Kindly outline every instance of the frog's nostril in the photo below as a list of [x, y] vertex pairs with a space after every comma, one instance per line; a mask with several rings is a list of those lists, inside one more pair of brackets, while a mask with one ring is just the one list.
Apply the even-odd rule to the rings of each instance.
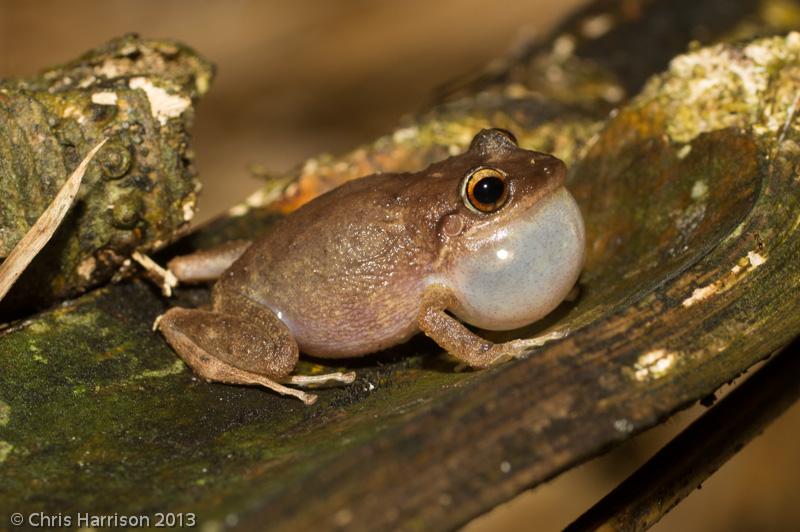
[[558, 183], [563, 184], [566, 178], [567, 169], [565, 164], [561, 160], [554, 157], [552, 157], [543, 164], [543, 171], [547, 176], [555, 178]]

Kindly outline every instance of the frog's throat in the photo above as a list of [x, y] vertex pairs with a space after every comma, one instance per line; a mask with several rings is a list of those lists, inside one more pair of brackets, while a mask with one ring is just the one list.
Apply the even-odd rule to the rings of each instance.
[[496, 330], [514, 329], [536, 321], [550, 312], [564, 299], [576, 282], [583, 266], [585, 251], [585, 232], [582, 215], [573, 197], [564, 187], [559, 187], [508, 222], [471, 240], [467, 246], [468, 252], [450, 260], [446, 270], [427, 278], [427, 284], [443, 284], [452, 290], [458, 301], [458, 307], [449, 309], [460, 319], [483, 329]]

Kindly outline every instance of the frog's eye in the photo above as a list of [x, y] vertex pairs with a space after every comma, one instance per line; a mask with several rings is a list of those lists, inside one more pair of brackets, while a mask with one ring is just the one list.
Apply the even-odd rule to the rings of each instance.
[[495, 211], [504, 205], [508, 196], [508, 188], [505, 174], [499, 170], [492, 168], [481, 167], [468, 174], [463, 182], [462, 197], [466, 206], [476, 212], [487, 213]]

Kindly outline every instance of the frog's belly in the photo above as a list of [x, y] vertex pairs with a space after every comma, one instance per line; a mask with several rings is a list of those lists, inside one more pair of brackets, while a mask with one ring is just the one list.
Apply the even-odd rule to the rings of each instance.
[[338, 289], [332, 294], [326, 294], [324, 289], [316, 293], [316, 297], [304, 297], [300, 295], [291, 300], [285, 298], [265, 296], [261, 302], [270, 309], [288, 326], [302, 353], [323, 358], [341, 358], [361, 356], [382, 350], [407, 340], [419, 331], [417, 317], [422, 286], [416, 284], [407, 286], [375, 287], [371, 290], [359, 290], [357, 294], [347, 294]]
[[[355, 210], [332, 219], [324, 213], [309, 213], [300, 209], [290, 230], [286, 228], [294, 215], [285, 218], [284, 225], [252, 245], [219, 281], [218, 285], [245, 295], [268, 308], [286, 324], [304, 354], [322, 357], [353, 357], [372, 353], [404, 341], [417, 332], [417, 316], [424, 286], [422, 281], [429, 272], [431, 260], [412, 238], [412, 234], [393, 219], [385, 220], [361, 219]], [[291, 233], [287, 239], [283, 233]]]

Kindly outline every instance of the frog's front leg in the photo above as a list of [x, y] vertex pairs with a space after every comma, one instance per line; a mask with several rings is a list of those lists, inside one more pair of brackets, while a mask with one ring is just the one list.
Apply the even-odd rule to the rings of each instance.
[[215, 292], [212, 310], [172, 308], [157, 320], [156, 325], [179, 356], [199, 375], [207, 380], [235, 384], [257, 384], [282, 394], [296, 397], [308, 404], [312, 404], [318, 396], [287, 387], [282, 384], [308, 385], [331, 381], [351, 383], [355, 376], [352, 372], [313, 376], [290, 376], [299, 358], [299, 349], [287, 326], [268, 309], [240, 295], [227, 292]]
[[444, 285], [431, 285], [425, 289], [418, 318], [419, 329], [432, 339], [456, 359], [472, 367], [485, 368], [524, 355], [528, 350], [542, 345], [548, 341], [563, 337], [563, 333], [556, 332], [529, 339], [515, 340], [503, 343], [493, 343], [475, 334], [459, 321], [445, 312], [456, 305], [457, 301], [453, 293]]

